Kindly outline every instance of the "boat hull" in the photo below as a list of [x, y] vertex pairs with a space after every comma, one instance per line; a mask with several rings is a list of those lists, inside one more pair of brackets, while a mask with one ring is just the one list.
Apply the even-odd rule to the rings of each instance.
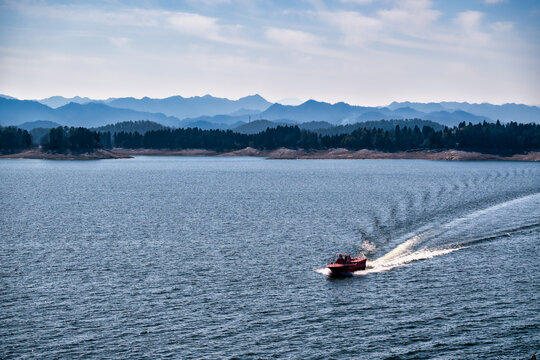
[[344, 276], [351, 275], [353, 272], [367, 269], [366, 268], [366, 264], [367, 258], [359, 259], [358, 260], [354, 259], [351, 263], [345, 264], [339, 264], [333, 263], [326, 266], [331, 271], [332, 275]]

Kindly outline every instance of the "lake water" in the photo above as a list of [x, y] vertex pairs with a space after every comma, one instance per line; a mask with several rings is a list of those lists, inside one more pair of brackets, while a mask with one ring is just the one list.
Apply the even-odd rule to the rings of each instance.
[[[76, 161], [0, 160], [0, 358], [116, 358], [120, 359], [191, 358], [258, 358], [472, 359], [485, 358], [528, 359], [540, 346], [540, 164], [512, 162], [449, 162], [406, 160], [269, 160], [258, 158], [177, 157], [140, 157], [127, 160]], [[361, 253], [368, 255], [368, 270], [345, 279], [329, 279], [323, 267], [334, 252]]]

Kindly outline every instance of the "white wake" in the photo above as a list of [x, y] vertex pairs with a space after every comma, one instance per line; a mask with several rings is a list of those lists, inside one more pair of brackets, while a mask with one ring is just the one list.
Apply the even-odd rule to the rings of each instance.
[[[448, 254], [465, 248], [469, 245], [480, 240], [475, 240], [467, 242], [462, 241], [462, 236], [470, 230], [475, 228], [480, 217], [485, 217], [484, 222], [487, 224], [497, 221], [497, 217], [493, 217], [494, 213], [509, 206], [515, 205], [524, 202], [530, 202], [532, 206], [537, 206], [540, 201], [540, 193], [529, 195], [501, 203], [484, 209], [478, 210], [459, 218], [450, 221], [444, 224], [432, 225], [428, 228], [419, 229], [417, 235], [409, 235], [404, 237], [406, 240], [387, 253], [380, 257], [373, 260], [368, 260], [366, 269], [353, 273], [354, 276], [361, 276], [373, 273], [379, 273], [388, 271], [397, 267], [405, 266], [414, 262]], [[444, 240], [445, 236], [450, 240], [448, 244], [436, 246], [429, 246], [428, 243], [435, 243], [439, 240]], [[314, 270], [317, 272], [328, 276], [332, 273], [326, 268]], [[500, 237], [496, 236], [487, 237], [482, 240]], [[516, 215], [521, 217], [521, 209]], [[371, 243], [367, 246], [373, 246]], [[491, 228], [492, 231], [496, 229]]]

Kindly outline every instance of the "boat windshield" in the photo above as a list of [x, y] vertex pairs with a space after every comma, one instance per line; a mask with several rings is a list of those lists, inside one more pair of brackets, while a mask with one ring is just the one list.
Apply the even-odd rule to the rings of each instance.
[[362, 252], [357, 255], [353, 257], [346, 253], [336, 253], [329, 261], [329, 263], [334, 264], [344, 264], [352, 262], [355, 259], [361, 259], [366, 258], [365, 254]]

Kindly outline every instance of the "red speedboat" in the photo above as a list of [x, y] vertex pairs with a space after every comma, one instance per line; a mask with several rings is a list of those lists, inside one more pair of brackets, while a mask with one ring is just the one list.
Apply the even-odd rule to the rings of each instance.
[[365, 270], [367, 258], [362, 254], [357, 257], [352, 257], [347, 254], [342, 254], [338, 253], [332, 258], [327, 266], [327, 268], [331, 271], [332, 275], [343, 276], [350, 276], [354, 271]]

